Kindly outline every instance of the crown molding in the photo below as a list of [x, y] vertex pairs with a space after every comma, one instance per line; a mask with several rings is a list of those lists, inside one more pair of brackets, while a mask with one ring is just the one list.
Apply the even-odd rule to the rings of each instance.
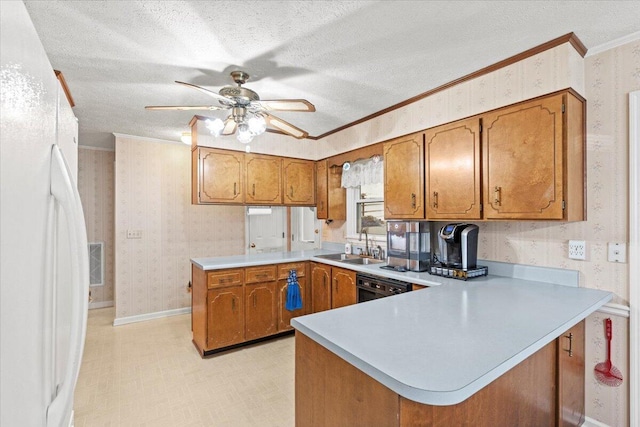
[[587, 50], [584, 45], [573, 32], [571, 32], [503, 60], [471, 73], [413, 97], [372, 114], [317, 136], [308, 136], [307, 139], [317, 140], [362, 123], [387, 113], [403, 107], [467, 81], [477, 78], [497, 70], [508, 66], [538, 54], [566, 43], [570, 43], [579, 54], [584, 57]]
[[610, 41], [594, 47], [588, 50], [586, 56], [592, 56], [603, 52], [623, 45], [632, 42], [640, 40], [640, 31], [638, 31], [617, 39]]

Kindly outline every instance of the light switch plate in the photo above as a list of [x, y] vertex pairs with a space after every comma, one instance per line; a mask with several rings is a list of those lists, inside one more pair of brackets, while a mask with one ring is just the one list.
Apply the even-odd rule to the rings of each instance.
[[571, 259], [582, 260], [586, 260], [586, 241], [570, 240], [568, 250], [568, 257]]
[[127, 239], [141, 239], [142, 237], [142, 231], [140, 230], [127, 230]]
[[618, 262], [622, 263], [626, 262], [626, 244], [622, 243], [608, 242], [608, 262]]

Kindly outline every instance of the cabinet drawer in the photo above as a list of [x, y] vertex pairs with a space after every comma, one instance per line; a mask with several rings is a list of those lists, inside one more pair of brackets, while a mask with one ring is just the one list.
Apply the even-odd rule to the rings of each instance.
[[207, 280], [208, 288], [222, 287], [234, 285], [243, 285], [244, 273], [242, 269], [228, 269], [226, 270], [221, 270], [211, 271], [207, 273]]
[[269, 266], [265, 266], [251, 267], [245, 268], [246, 283], [252, 283], [272, 281], [276, 280], [276, 266], [271, 265]]
[[278, 279], [288, 279], [290, 270], [295, 269], [298, 277], [304, 277], [306, 274], [306, 268], [307, 262], [298, 262], [294, 263], [278, 264]]

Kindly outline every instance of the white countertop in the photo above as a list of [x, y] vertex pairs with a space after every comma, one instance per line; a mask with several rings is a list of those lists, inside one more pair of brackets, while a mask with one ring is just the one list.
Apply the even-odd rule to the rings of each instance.
[[386, 263], [369, 265], [355, 265], [316, 257], [319, 255], [334, 254], [337, 251], [318, 249], [307, 251], [279, 252], [221, 257], [197, 258], [191, 259], [192, 264], [206, 271], [230, 268], [237, 268], [281, 263], [305, 261], [314, 261], [356, 271], [363, 272], [429, 286], [436, 286], [453, 279], [448, 279], [436, 276], [432, 276], [425, 272], [421, 273], [415, 272], [396, 272], [379, 268]]
[[420, 403], [435, 405], [450, 405], [460, 403], [553, 340], [613, 298], [610, 292], [502, 277], [489, 276], [466, 281], [445, 279], [448, 284], [291, 319], [292, 326], [400, 395]]

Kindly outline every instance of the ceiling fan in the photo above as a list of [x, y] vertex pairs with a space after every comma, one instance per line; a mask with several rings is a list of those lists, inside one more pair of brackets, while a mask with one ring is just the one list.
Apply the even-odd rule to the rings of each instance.
[[224, 121], [219, 118], [207, 120], [206, 126], [214, 136], [225, 135], [230, 135], [238, 131], [237, 138], [241, 143], [249, 143], [254, 137], [266, 131], [267, 125], [279, 131], [299, 139], [306, 138], [309, 133], [270, 113], [275, 111], [315, 112], [315, 106], [308, 101], [303, 99], [261, 100], [258, 94], [252, 90], [242, 86], [251, 77], [245, 72], [237, 70], [229, 73], [237, 86], [225, 86], [217, 93], [193, 84], [177, 81], [176, 83], [196, 89], [216, 99], [218, 104], [212, 105], [190, 106], [145, 106], [147, 110], [230, 110], [230, 114]]

